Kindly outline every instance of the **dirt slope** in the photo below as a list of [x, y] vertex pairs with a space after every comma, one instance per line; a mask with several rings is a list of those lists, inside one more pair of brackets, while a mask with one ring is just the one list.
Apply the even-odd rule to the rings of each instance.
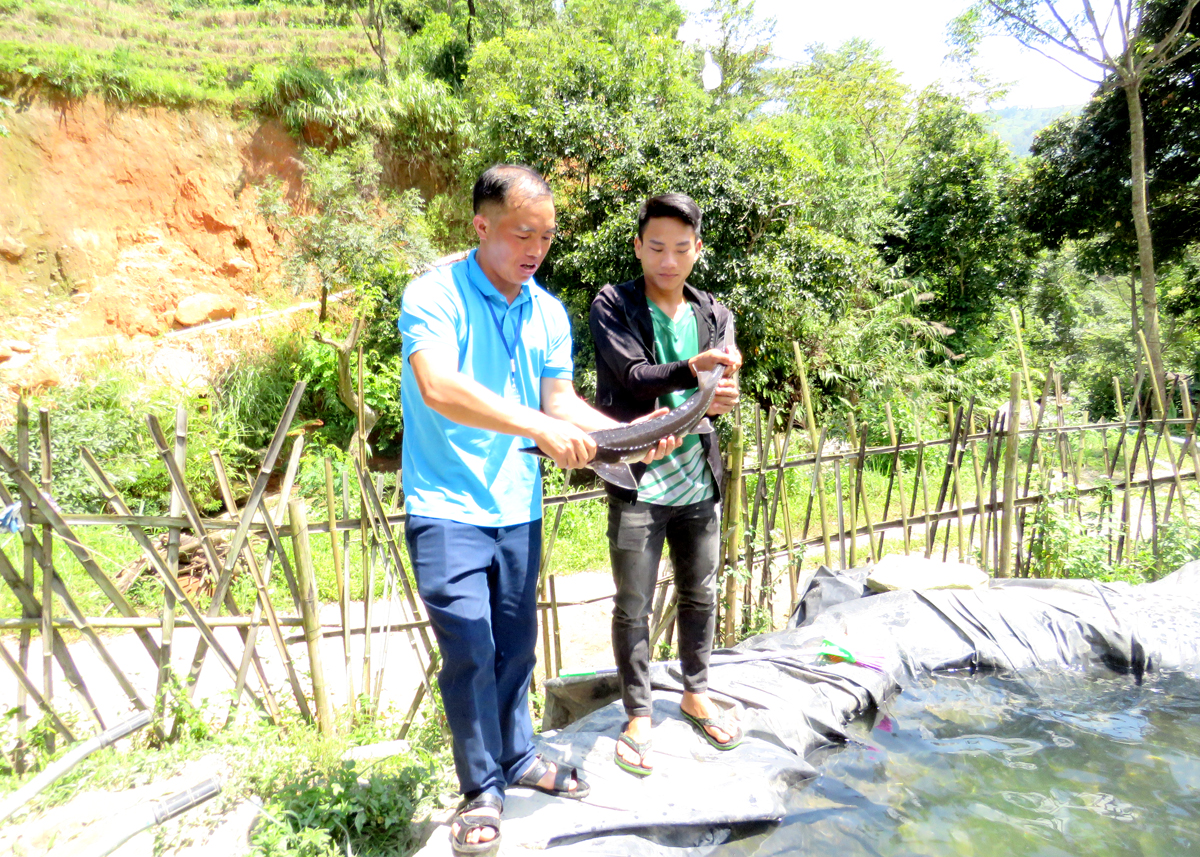
[[[276, 241], [257, 211], [258, 184], [272, 174], [283, 180], [294, 198], [302, 170], [296, 144], [277, 123], [240, 125], [231, 118], [198, 111], [111, 108], [96, 98], [74, 103], [37, 101], [17, 107], [5, 119], [11, 135], [0, 138], [0, 390], [9, 393], [55, 382], [61, 360], [73, 354], [110, 350], [133, 337], [153, 337], [192, 321], [196, 312], [222, 318], [245, 310], [247, 299], [268, 282], [276, 264]], [[201, 294], [187, 305], [195, 312], [176, 312], [181, 300]]]

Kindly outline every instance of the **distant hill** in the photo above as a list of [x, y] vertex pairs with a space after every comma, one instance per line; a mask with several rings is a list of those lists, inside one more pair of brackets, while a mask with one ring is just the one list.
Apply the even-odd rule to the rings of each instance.
[[1010, 146], [1015, 157], [1022, 158], [1029, 154], [1034, 135], [1057, 119], [1065, 115], [1077, 113], [1081, 107], [1069, 105], [1065, 106], [1042, 108], [1023, 108], [1011, 107], [985, 111], [983, 115], [997, 135]]

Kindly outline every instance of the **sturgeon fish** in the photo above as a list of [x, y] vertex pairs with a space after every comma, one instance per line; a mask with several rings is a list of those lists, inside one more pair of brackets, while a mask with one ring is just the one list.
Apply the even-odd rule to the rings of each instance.
[[[682, 437], [688, 434], [709, 434], [714, 429], [705, 415], [711, 405], [720, 381], [730, 367], [720, 363], [714, 369], [697, 373], [698, 391], [680, 405], [668, 413], [650, 420], [589, 433], [597, 445], [596, 455], [586, 466], [608, 483], [630, 490], [636, 490], [639, 485], [628, 463], [641, 460], [662, 439], [671, 435]], [[548, 458], [537, 446], [521, 448], [522, 452]]]

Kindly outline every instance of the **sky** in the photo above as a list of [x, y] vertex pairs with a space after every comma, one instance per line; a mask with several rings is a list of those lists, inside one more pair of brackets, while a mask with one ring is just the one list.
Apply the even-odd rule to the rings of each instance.
[[[939, 79], [949, 84], [963, 76], [955, 65], [942, 62], [950, 49], [946, 42], [946, 25], [970, 5], [970, 0], [782, 0], [757, 0], [756, 11], [758, 18], [773, 17], [777, 20], [774, 43], [774, 54], [786, 61], [804, 61], [808, 45], [821, 42], [831, 49], [854, 37], [866, 38], [882, 48], [886, 58], [900, 70], [907, 84], [917, 90]], [[1020, 46], [1014, 39], [992, 36], [981, 46], [978, 66], [996, 81], [1010, 85], [1008, 95], [992, 107], [1050, 107], [1083, 105], [1096, 87], [1058, 64]], [[705, 40], [703, 29], [691, 20], [680, 33], [680, 38]], [[708, 6], [707, 0], [681, 0], [681, 5], [693, 14]], [[1088, 66], [1076, 66], [1079, 70], [1090, 73]]]

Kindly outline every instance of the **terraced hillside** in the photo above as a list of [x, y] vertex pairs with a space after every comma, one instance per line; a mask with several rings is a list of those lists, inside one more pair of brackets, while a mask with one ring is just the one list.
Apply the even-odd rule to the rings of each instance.
[[152, 0], [0, 0], [0, 76], [7, 78], [7, 89], [47, 88], [75, 98], [93, 91], [111, 101], [157, 103], [178, 106], [201, 103], [234, 105], [249, 99], [256, 71], [300, 54], [316, 64], [331, 70], [364, 63], [372, 53], [358, 21], [349, 12], [320, 3], [302, 4], [272, 3], [254, 7], [220, 0], [178, 0], [169, 3]]

